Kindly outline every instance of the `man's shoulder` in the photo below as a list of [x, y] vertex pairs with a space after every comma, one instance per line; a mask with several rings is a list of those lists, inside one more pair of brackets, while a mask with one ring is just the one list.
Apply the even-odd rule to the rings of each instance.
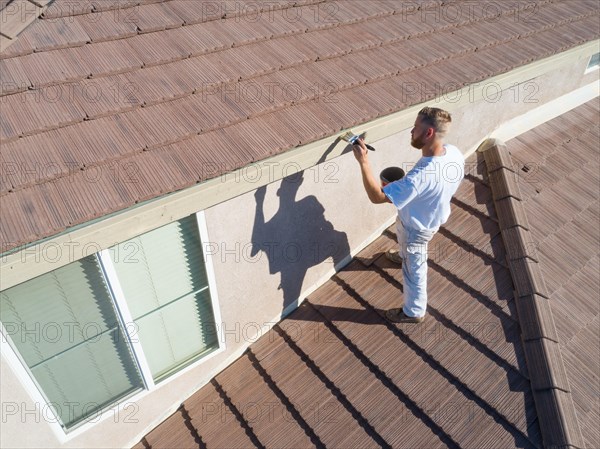
[[454, 159], [465, 162], [464, 161], [464, 156], [462, 152], [459, 148], [454, 145], [450, 144], [443, 144], [446, 149], [448, 155]]

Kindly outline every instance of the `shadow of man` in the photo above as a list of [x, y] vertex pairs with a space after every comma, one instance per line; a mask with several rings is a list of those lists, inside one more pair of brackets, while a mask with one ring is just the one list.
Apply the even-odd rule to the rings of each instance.
[[283, 179], [277, 194], [279, 198], [279, 208], [272, 218], [266, 222], [264, 216], [264, 203], [267, 187], [261, 187], [255, 192], [256, 206], [255, 220], [252, 235], [252, 258], [262, 250], [268, 258], [270, 274], [280, 273], [280, 282], [279, 289], [283, 290], [283, 309], [298, 299], [301, 293], [304, 279], [308, 269], [332, 258], [334, 266], [338, 266], [350, 253], [349, 245], [346, 233], [335, 230], [332, 224], [324, 216], [325, 209], [315, 196], [308, 196], [296, 201], [297, 192], [304, 181], [303, 173], [297, 173]]

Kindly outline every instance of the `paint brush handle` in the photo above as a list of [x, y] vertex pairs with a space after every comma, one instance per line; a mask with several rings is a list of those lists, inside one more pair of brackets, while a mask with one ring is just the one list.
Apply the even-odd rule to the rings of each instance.
[[[350, 140], [350, 143], [354, 145], [358, 144], [358, 136], [356, 136], [356, 137]], [[365, 143], [365, 147], [366, 146], [368, 150], [375, 151], [375, 149], [374, 147], [370, 145]]]

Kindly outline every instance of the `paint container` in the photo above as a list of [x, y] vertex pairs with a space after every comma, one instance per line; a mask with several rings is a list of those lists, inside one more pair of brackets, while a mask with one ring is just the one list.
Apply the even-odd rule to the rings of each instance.
[[386, 186], [388, 184], [398, 180], [405, 176], [405, 172], [402, 168], [398, 167], [389, 167], [385, 169], [380, 173], [380, 179], [382, 187]]

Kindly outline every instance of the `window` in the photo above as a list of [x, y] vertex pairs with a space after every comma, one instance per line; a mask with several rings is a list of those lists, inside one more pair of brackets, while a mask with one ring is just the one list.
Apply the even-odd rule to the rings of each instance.
[[585, 73], [588, 73], [592, 71], [597, 70], [600, 66], [600, 53], [595, 53], [597, 54], [592, 55], [590, 59], [586, 70]]
[[197, 219], [195, 215], [162, 227], [1, 292], [0, 297], [0, 319], [10, 342], [39, 390], [64, 428], [71, 428], [124, 398], [155, 385], [219, 347], [214, 311], [202, 249]]
[[213, 347], [217, 340], [208, 286], [197, 225], [194, 217], [155, 230], [119, 245], [109, 252], [134, 323], [133, 327], [140, 341], [155, 382], [162, 380], [173, 371], [194, 360]]
[[143, 387], [142, 380], [109, 293], [96, 257], [91, 256], [1, 292], [0, 318], [15, 347], [39, 388], [56, 415], [65, 426], [70, 426], [81, 420], [85, 415], [109, 404]]

